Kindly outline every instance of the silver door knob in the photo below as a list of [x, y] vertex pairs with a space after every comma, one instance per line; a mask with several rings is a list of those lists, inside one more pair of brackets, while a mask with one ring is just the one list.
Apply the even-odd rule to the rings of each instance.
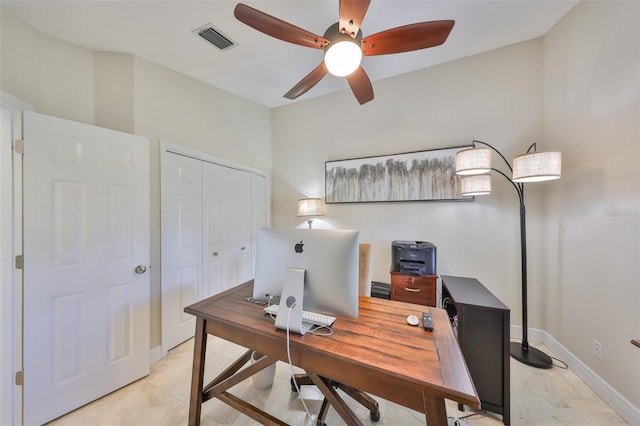
[[145, 273], [147, 269], [145, 265], [139, 265], [134, 269], [135, 273], [139, 274], [143, 274]]

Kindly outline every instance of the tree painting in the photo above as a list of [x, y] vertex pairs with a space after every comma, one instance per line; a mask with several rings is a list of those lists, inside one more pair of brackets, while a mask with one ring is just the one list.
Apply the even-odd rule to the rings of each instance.
[[353, 159], [349, 160], [329, 161], [325, 163], [326, 203], [367, 202], [441, 200], [456, 200], [469, 199], [460, 195], [458, 187], [458, 180], [455, 174], [455, 153], [464, 147], [453, 148], [407, 153], [394, 155]]

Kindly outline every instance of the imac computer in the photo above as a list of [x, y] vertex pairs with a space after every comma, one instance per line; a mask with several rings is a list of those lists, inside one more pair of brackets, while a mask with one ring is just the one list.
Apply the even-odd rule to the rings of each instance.
[[302, 310], [326, 314], [358, 318], [359, 280], [359, 245], [358, 232], [354, 230], [290, 229], [260, 228], [257, 234], [257, 242], [253, 298], [283, 305], [287, 300], [279, 300], [286, 281], [292, 279], [304, 281]]

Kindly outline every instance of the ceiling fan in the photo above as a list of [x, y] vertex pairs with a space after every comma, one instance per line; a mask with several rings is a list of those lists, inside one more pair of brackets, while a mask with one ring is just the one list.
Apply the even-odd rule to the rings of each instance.
[[454, 25], [455, 20], [442, 20], [416, 23], [388, 29], [366, 37], [362, 36], [361, 25], [371, 0], [339, 0], [339, 21], [328, 28], [322, 37], [241, 3], [237, 4], [234, 10], [235, 17], [246, 25], [275, 38], [302, 46], [325, 50], [324, 60], [312, 71], [285, 94], [285, 98], [294, 99], [305, 93], [317, 84], [328, 72], [339, 77], [345, 76], [355, 96], [361, 105], [373, 99], [373, 89], [369, 78], [360, 63], [363, 56], [370, 56], [406, 52], [438, 46], [445, 42]]

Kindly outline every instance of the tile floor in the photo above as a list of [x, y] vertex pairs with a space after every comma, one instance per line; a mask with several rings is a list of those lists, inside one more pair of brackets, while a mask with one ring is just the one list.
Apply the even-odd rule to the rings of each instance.
[[[169, 352], [168, 356], [152, 366], [150, 375], [136, 382], [72, 412], [50, 423], [57, 426], [74, 425], [183, 425], [187, 423], [193, 340], [189, 340]], [[591, 390], [570, 371], [557, 368], [542, 370], [526, 366], [511, 359], [511, 424], [516, 425], [574, 425], [587, 426], [622, 425], [627, 424]], [[313, 425], [296, 394], [291, 392], [289, 381], [291, 372], [289, 364], [278, 362], [273, 386], [263, 390], [257, 390], [250, 379], [231, 389], [233, 393], [293, 425]], [[356, 403], [350, 404], [365, 425], [424, 425], [424, 415], [384, 400], [378, 399], [382, 417], [378, 423], [371, 422], [367, 411]], [[203, 404], [201, 425], [256, 425], [255, 421], [239, 413], [217, 400], [212, 400]], [[205, 382], [214, 377], [231, 361], [244, 352], [244, 348], [211, 336], [208, 345], [208, 358], [214, 353], [219, 362], [207, 362]], [[470, 426], [502, 425], [501, 417], [491, 413], [458, 411], [455, 403], [447, 401], [447, 413], [451, 418], [449, 424], [453, 424], [453, 417], [462, 419]], [[303, 398], [311, 413], [318, 412], [323, 397], [314, 387], [306, 386], [302, 391]], [[327, 418], [327, 425], [339, 425], [344, 423], [332, 408]], [[547, 348], [541, 347], [546, 353], [551, 354]]]

